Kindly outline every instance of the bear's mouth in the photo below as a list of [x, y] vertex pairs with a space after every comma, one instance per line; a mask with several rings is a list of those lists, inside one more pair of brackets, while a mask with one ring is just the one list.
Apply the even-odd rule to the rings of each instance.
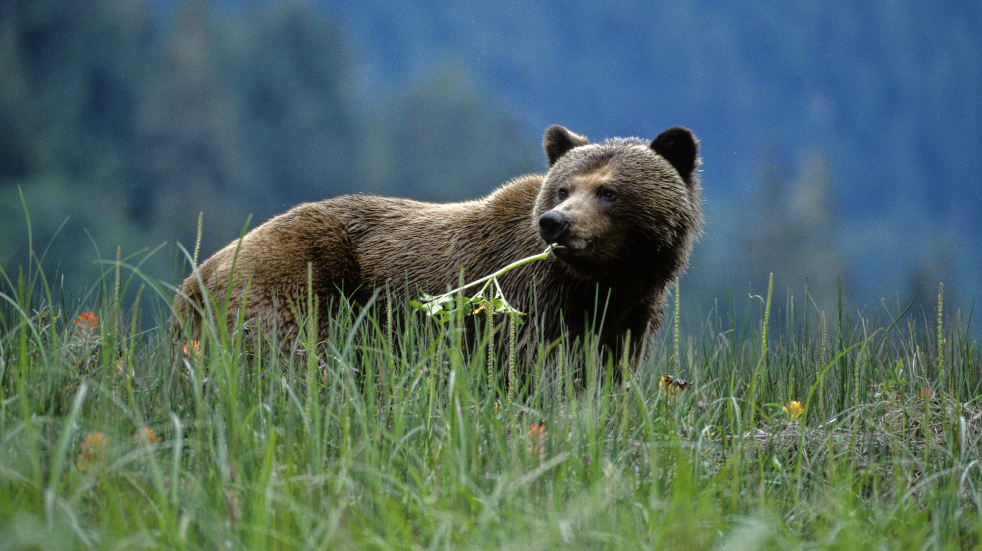
[[551, 244], [553, 252], [557, 257], [563, 260], [574, 260], [584, 255], [590, 244], [586, 240], [578, 239], [567, 239]]
[[590, 244], [591, 244], [589, 240], [578, 237], [564, 236], [564, 238], [558, 240], [552, 244], [555, 249], [562, 249], [568, 251], [583, 251], [589, 248]]
[[590, 243], [582, 242], [574, 244], [553, 244], [552, 254], [560, 263], [580, 277], [592, 278], [596, 278], [601, 271], [596, 262], [595, 256], [590, 250]]

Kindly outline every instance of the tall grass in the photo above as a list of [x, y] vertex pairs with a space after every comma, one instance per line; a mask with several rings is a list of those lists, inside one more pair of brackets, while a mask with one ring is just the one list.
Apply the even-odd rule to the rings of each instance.
[[[339, 317], [324, 355], [283, 354], [264, 340], [210, 326], [198, 342], [174, 341], [166, 325], [173, 288], [140, 277], [139, 260], [116, 257], [97, 286], [76, 300], [65, 299], [39, 271], [3, 275], [0, 318], [0, 549], [149, 548], [200, 549], [453, 549], [464, 548], [565, 549], [975, 549], [982, 546], [982, 417], [979, 343], [969, 336], [966, 322], [942, 316], [943, 298], [939, 292], [937, 323], [919, 323], [904, 311], [880, 324], [844, 311], [818, 313], [789, 293], [782, 306], [776, 292], [728, 305], [729, 317], [713, 316], [694, 334], [684, 334], [677, 320], [660, 333], [645, 360], [624, 384], [612, 385], [610, 371], [587, 344], [560, 343], [563, 384], [540, 385], [524, 396], [496, 385], [487, 368], [506, 369], [509, 361], [462, 348], [458, 328], [470, 320], [457, 316], [442, 325], [421, 322], [409, 308], [377, 312], [348, 310]], [[590, 366], [583, 390], [576, 390], [569, 375], [580, 362]], [[665, 374], [690, 381], [684, 388], [664, 382]]]

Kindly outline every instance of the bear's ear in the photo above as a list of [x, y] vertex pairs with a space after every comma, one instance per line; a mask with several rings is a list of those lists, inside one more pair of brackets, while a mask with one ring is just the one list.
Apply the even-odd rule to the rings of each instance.
[[663, 132], [653, 140], [650, 148], [667, 160], [678, 172], [686, 184], [691, 184], [692, 176], [699, 163], [698, 158], [698, 142], [690, 130], [683, 127], [673, 127]]
[[551, 166], [563, 155], [573, 148], [584, 145], [589, 143], [587, 138], [574, 133], [559, 125], [553, 125], [546, 129], [543, 139], [543, 147], [548, 158], [549, 166]]

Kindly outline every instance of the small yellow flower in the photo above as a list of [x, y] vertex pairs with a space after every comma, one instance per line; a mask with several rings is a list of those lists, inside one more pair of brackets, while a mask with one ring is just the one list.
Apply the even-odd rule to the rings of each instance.
[[787, 406], [782, 407], [783, 411], [788, 414], [791, 420], [795, 420], [800, 417], [803, 412], [803, 407], [799, 401], [790, 401]]
[[660, 393], [664, 393], [670, 401], [674, 398], [676, 391], [680, 391], [689, 388], [692, 384], [691, 382], [671, 375], [664, 375], [659, 378], [658, 388]]
[[672, 376], [660, 376], [658, 385], [660, 394], [663, 394], [667, 398], [668, 402], [674, 401], [676, 389], [676, 387], [672, 384], [673, 380]]

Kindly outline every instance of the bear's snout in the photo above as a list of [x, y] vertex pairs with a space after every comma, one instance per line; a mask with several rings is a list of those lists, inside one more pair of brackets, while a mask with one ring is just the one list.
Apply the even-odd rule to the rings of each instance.
[[552, 210], [545, 213], [539, 218], [540, 233], [541, 237], [549, 244], [557, 243], [568, 232], [570, 225], [570, 221], [565, 215], [560, 212]]

